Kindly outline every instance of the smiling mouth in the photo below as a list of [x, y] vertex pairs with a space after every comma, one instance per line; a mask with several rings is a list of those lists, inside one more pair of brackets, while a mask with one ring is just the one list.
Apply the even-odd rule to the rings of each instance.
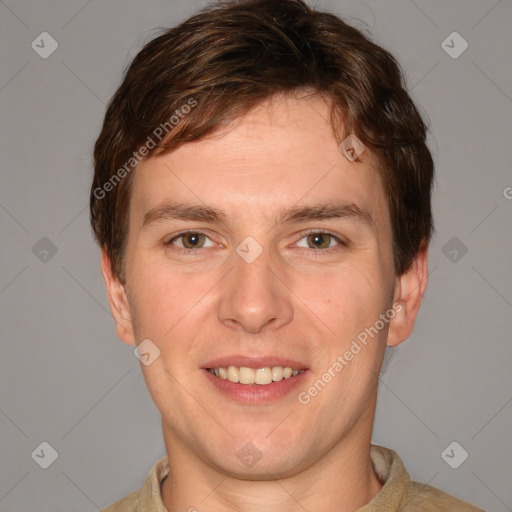
[[266, 385], [286, 379], [292, 378], [304, 372], [304, 369], [296, 369], [289, 367], [278, 366], [270, 367], [264, 367], [255, 369], [247, 367], [241, 367], [230, 366], [226, 367], [207, 368], [208, 371], [217, 377], [224, 380], [228, 380], [233, 383], [237, 383], [249, 385]]

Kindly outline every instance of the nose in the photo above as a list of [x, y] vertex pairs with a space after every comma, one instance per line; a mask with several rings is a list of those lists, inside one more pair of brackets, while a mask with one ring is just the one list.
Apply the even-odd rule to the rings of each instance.
[[234, 267], [226, 276], [220, 284], [222, 288], [217, 313], [220, 322], [233, 329], [238, 329], [257, 334], [268, 329], [275, 330], [289, 323], [293, 317], [292, 293], [285, 284], [285, 277], [283, 271], [275, 263], [272, 267], [268, 251], [264, 251], [254, 262], [248, 263], [238, 255], [234, 255]]

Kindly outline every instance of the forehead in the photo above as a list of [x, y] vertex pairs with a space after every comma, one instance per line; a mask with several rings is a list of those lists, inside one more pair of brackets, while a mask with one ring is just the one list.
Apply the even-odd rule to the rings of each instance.
[[368, 149], [364, 151], [359, 162], [351, 162], [340, 151], [330, 123], [330, 108], [327, 102], [319, 96], [298, 98], [294, 96], [279, 96], [262, 103], [227, 128], [197, 142], [182, 145], [175, 151], [150, 158], [140, 163], [135, 173], [132, 194], [131, 212], [139, 221], [152, 209], [170, 200], [216, 208], [240, 219], [257, 215], [257, 219], [275, 219], [276, 213], [299, 205], [313, 206], [327, 202], [353, 204], [369, 212], [378, 226], [390, 221], [380, 177], [375, 169], [375, 159]]

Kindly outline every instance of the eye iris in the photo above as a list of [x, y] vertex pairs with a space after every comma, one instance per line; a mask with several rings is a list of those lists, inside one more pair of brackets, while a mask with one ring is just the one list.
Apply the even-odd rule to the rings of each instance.
[[184, 235], [183, 235], [182, 239], [183, 243], [184, 248], [195, 248], [204, 243], [204, 239], [205, 235], [200, 233], [189, 233]]
[[309, 235], [308, 236], [308, 245], [311, 240], [313, 244], [313, 248], [329, 248], [330, 236], [331, 235], [318, 233], [314, 233]]

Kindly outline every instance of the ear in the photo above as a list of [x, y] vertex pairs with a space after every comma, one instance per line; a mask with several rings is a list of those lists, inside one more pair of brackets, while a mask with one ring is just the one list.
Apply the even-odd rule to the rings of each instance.
[[390, 320], [387, 343], [388, 346], [395, 346], [406, 340], [410, 336], [427, 286], [428, 278], [428, 246], [424, 246], [418, 253], [413, 262], [409, 270], [397, 278], [394, 295], [393, 308], [396, 312], [395, 317]]
[[116, 331], [119, 338], [124, 342], [131, 345], [135, 345], [135, 338], [133, 330], [133, 326], [125, 287], [116, 276], [113, 275], [111, 261], [105, 250], [102, 250], [101, 259], [101, 269], [107, 292], [110, 308], [116, 324]]

